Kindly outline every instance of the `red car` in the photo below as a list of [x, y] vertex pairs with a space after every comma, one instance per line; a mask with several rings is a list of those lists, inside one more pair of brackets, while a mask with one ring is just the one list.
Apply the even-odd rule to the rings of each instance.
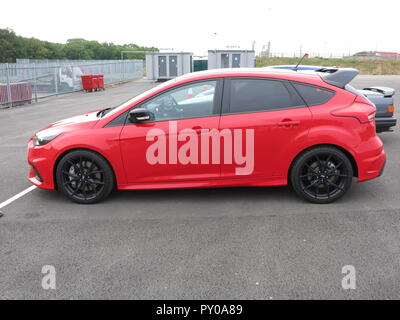
[[382, 143], [375, 130], [375, 106], [347, 84], [359, 73], [353, 69], [339, 69], [334, 72], [320, 73], [254, 69], [222, 69], [189, 74], [164, 83], [117, 107], [93, 112], [57, 122], [43, 129], [29, 140], [28, 159], [30, 166], [29, 181], [44, 189], [59, 190], [72, 200], [79, 203], [94, 203], [104, 199], [114, 190], [227, 187], [234, 186], [281, 186], [290, 184], [299, 195], [314, 203], [329, 203], [344, 195], [355, 177], [360, 181], [370, 180], [382, 174], [386, 158]]

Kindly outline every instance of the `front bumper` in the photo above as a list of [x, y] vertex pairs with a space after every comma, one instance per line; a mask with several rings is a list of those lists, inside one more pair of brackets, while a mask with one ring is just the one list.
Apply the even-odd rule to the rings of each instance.
[[28, 176], [28, 180], [33, 184], [41, 188], [51, 190], [55, 189], [54, 183], [53, 170], [55, 160], [52, 156], [54, 153], [49, 145], [37, 147], [34, 146], [31, 139], [28, 144], [28, 150], [27, 148], [28, 157], [28, 161], [30, 168]]
[[376, 128], [377, 132], [387, 131], [391, 128], [397, 125], [397, 119], [393, 117], [377, 117], [375, 120], [376, 124]]

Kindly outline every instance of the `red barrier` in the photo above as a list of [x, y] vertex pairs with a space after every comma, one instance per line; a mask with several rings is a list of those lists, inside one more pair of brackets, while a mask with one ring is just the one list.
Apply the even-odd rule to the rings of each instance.
[[6, 104], [8, 101], [7, 86], [3, 84], [0, 84], [0, 104]]
[[[32, 85], [28, 83], [12, 83], [10, 84], [11, 94], [11, 101], [13, 106], [15, 105], [22, 104], [26, 102], [31, 103], [32, 97]], [[5, 104], [9, 103], [8, 98], [8, 89], [7, 84], [0, 84], [0, 104]]]

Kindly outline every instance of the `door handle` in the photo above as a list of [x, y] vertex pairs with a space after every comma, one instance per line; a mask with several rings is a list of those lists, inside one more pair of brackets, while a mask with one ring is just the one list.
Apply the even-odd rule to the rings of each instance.
[[284, 120], [278, 123], [278, 127], [283, 128], [291, 128], [298, 127], [300, 125], [300, 121], [295, 121], [288, 119], [284, 119]]

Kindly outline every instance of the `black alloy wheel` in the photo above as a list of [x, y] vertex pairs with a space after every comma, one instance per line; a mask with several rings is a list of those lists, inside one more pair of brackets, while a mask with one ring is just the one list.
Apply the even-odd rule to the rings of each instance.
[[67, 154], [59, 161], [56, 173], [56, 177], [58, 189], [62, 191], [68, 198], [78, 203], [85, 204], [89, 204], [99, 202], [108, 196], [114, 188], [115, 184], [115, 180], [113, 172], [107, 161], [99, 155], [93, 152], [85, 150], [76, 150]]
[[310, 202], [322, 204], [335, 201], [345, 194], [351, 185], [353, 176], [353, 169], [350, 160], [343, 152], [336, 148], [335, 147], [318, 147], [308, 150], [297, 158], [292, 168], [290, 177], [292, 185], [295, 191]]

